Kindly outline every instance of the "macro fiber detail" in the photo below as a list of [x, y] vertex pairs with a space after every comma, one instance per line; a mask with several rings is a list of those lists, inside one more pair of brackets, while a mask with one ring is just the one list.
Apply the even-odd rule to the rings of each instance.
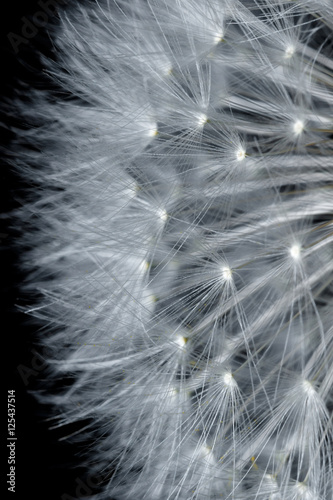
[[[81, 422], [83, 441], [87, 434], [95, 440], [84, 458], [92, 472], [108, 471], [108, 478], [96, 500], [333, 500], [333, 108], [333, 5], [331, 0], [94, 0], [67, 6], [52, 34], [56, 58], [43, 60], [46, 76], [62, 90], [32, 90], [17, 106], [29, 129], [17, 131], [17, 172], [32, 186], [17, 216], [23, 228], [21, 265], [29, 277], [23, 289], [39, 297], [25, 310], [43, 326], [39, 340], [48, 350], [50, 389], [39, 391], [38, 398], [54, 405], [55, 426]], [[52, 387], [60, 379], [67, 380], [62, 389]]]

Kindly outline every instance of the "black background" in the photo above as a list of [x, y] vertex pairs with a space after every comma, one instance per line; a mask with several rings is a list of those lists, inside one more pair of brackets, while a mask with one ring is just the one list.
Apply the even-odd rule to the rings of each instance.
[[[69, 500], [73, 498], [85, 498], [98, 492], [98, 488], [93, 486], [95, 480], [81, 465], [80, 450], [79, 446], [58, 440], [65, 434], [63, 429], [50, 430], [48, 419], [52, 414], [51, 409], [44, 405], [39, 404], [31, 393], [41, 384], [46, 376], [42, 359], [34, 353], [41, 351], [36, 345], [36, 327], [28, 323], [26, 315], [20, 312], [19, 306], [23, 306], [29, 301], [21, 292], [20, 285], [25, 278], [18, 266], [19, 251], [16, 246], [17, 231], [15, 227], [16, 221], [12, 211], [22, 203], [22, 196], [25, 186], [15, 173], [12, 141], [15, 127], [21, 125], [18, 121], [13, 103], [18, 89], [22, 88], [22, 83], [32, 89], [47, 84], [43, 78], [39, 53], [52, 57], [52, 45], [46, 31], [57, 25], [57, 15], [48, 16], [48, 22], [45, 27], [38, 27], [38, 32], [29, 39], [27, 43], [19, 43], [16, 54], [10, 39], [11, 34], [22, 36], [26, 18], [32, 21], [35, 13], [42, 10], [37, 2], [26, 0], [23, 2], [7, 1], [2, 5], [1, 18], [1, 64], [3, 69], [1, 78], [2, 114], [1, 125], [2, 161], [1, 176], [0, 217], [1, 305], [4, 319], [1, 325], [3, 368], [2, 400], [4, 417], [2, 424], [1, 438], [3, 454], [2, 478], [3, 498], [43, 500]], [[9, 493], [6, 474], [9, 473], [7, 439], [7, 390], [14, 390], [16, 395], [16, 493]]]

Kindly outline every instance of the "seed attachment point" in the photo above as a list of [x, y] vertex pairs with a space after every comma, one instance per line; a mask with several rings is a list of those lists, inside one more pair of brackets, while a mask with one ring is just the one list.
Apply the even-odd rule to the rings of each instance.
[[290, 253], [291, 257], [295, 260], [298, 260], [300, 257], [301, 252], [301, 248], [300, 245], [296, 244], [290, 248]]
[[304, 122], [302, 120], [298, 120], [294, 122], [293, 126], [293, 130], [294, 134], [298, 136], [299, 135], [304, 131]]

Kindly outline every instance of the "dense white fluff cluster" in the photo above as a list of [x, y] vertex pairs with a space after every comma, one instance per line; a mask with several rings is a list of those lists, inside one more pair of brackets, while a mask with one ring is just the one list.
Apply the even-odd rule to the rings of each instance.
[[22, 243], [30, 246], [23, 264], [32, 270], [29, 285], [39, 291], [40, 300], [30, 309], [53, 333], [42, 340], [51, 351], [50, 364], [54, 377], [71, 376], [72, 384], [50, 398], [61, 407], [60, 425], [81, 420], [96, 438], [95, 451], [89, 450], [92, 469], [109, 474], [99, 499], [140, 500], [331, 500], [333, 495], [332, 417], [333, 407], [333, 60], [332, 56], [333, 8], [330, 0], [102, 0], [66, 9], [56, 41], [59, 62], [45, 62], [47, 70], [67, 92], [63, 100], [36, 94], [34, 103], [22, 111], [29, 122], [43, 117], [44, 123], [27, 136], [39, 148], [20, 155], [21, 172], [38, 187], [19, 216], [34, 230], [25, 232]]

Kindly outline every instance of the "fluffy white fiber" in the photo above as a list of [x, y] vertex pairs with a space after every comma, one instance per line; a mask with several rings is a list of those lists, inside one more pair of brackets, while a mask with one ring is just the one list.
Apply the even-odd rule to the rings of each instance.
[[333, 138], [333, 8], [331, 0], [107, 0], [76, 5], [62, 13], [61, 28], [55, 40], [58, 61], [45, 61], [46, 71], [64, 88], [66, 95], [37, 92], [22, 113], [27, 121], [38, 125], [24, 135], [36, 148], [21, 152], [19, 166], [22, 176], [34, 185], [30, 200], [19, 215], [28, 228], [21, 243], [32, 248], [24, 255], [23, 266], [31, 271], [29, 285], [41, 298], [28, 309], [48, 328], [41, 340], [53, 353], [49, 359], [53, 377], [73, 380], [66, 390], [43, 396], [61, 407], [59, 425], [81, 420], [95, 439], [95, 449], [88, 451], [92, 471], [109, 471], [109, 478], [98, 498], [123, 500], [333, 500], [332, 414], [333, 410]]

